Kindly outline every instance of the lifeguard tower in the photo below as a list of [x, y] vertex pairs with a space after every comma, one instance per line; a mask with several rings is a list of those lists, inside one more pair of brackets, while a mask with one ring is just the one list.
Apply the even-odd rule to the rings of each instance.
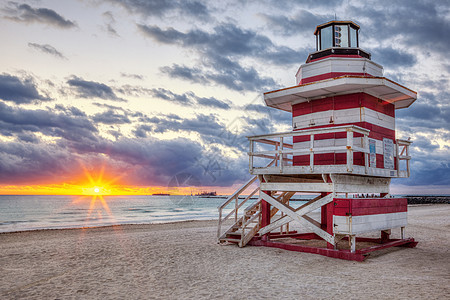
[[[415, 92], [383, 76], [383, 67], [371, 60], [371, 55], [359, 47], [359, 26], [351, 21], [332, 21], [318, 26], [314, 33], [316, 37], [316, 51], [309, 55], [305, 64], [301, 65], [296, 75], [297, 85], [264, 93], [264, 100], [267, 106], [292, 113], [292, 131], [248, 137], [249, 141], [249, 170], [253, 177], [223, 203], [219, 208], [218, 239], [220, 243], [235, 243], [242, 247], [247, 245], [275, 247], [295, 251], [314, 253], [337, 258], [361, 261], [372, 251], [395, 246], [416, 247], [414, 239], [405, 237], [405, 227], [407, 223], [407, 199], [391, 198], [389, 191], [391, 178], [407, 178], [410, 174], [409, 140], [396, 139], [395, 128], [395, 110], [409, 107], [418, 98]], [[318, 194], [315, 198], [296, 208], [291, 199], [294, 194]], [[308, 231], [300, 233], [289, 229], [290, 222], [295, 222]], [[259, 193], [258, 200], [242, 210], [247, 201]], [[223, 222], [233, 219], [233, 224], [226, 229]], [[398, 230], [398, 238], [391, 238], [392, 230]], [[320, 210], [320, 216], [311, 217], [310, 213]], [[311, 244], [311, 240], [323, 241]], [[231, 211], [223, 212], [232, 205]], [[373, 232], [380, 234], [374, 238]]]

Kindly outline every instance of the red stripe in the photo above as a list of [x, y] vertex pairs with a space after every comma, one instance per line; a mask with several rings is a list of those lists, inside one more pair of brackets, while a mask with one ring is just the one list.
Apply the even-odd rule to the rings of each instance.
[[331, 73], [326, 73], [314, 76], [303, 78], [300, 80], [299, 85], [318, 81], [327, 79], [332, 78], [334, 78], [347, 75], [359, 76], [368, 77], [374, 77], [371, 75], [366, 73], [354, 72], [329, 72]]
[[343, 58], [341, 57], [350, 58], [365, 58], [359, 55], [327, 55], [329, 56], [325, 56], [315, 59], [314, 59], [309, 62], [308, 63], [321, 60], [326, 59], [324, 58], [336, 57]]
[[293, 117], [304, 115], [317, 112], [321, 112], [331, 110], [338, 110], [365, 107], [395, 118], [395, 105], [385, 101], [364, 93], [356, 93], [354, 94], [335, 96], [313, 101], [296, 104], [292, 106]]
[[[333, 165], [346, 164], [346, 153], [325, 153], [321, 154], [314, 154], [314, 165]], [[305, 166], [310, 165], [310, 155], [298, 155], [293, 157], [293, 166]], [[363, 153], [359, 152], [355, 152], [353, 155], [353, 164], [356, 165], [363, 166], [365, 162], [364, 158]], [[377, 156], [377, 168], [379, 160]], [[380, 160], [383, 157], [381, 156]]]
[[[394, 140], [395, 144], [395, 130], [388, 129], [371, 123], [365, 122], [356, 122], [356, 123], [332, 124], [329, 125], [315, 126], [302, 129], [296, 129], [293, 131], [298, 131], [319, 128], [326, 128], [339, 126], [352, 125], [358, 126], [370, 130], [369, 134], [369, 138], [371, 138], [379, 140], [383, 140], [383, 138], [388, 138]], [[339, 132], [337, 133], [318, 134], [314, 136], [314, 140], [333, 139], [346, 138], [346, 132]], [[292, 138], [294, 143], [309, 141], [310, 139], [310, 135], [306, 135], [302, 136], [298, 136]], [[354, 133], [354, 137], [362, 137], [362, 134]]]
[[376, 198], [374, 199], [334, 199], [334, 215], [341, 216], [345, 216], [350, 214], [353, 216], [371, 215], [378, 214], [396, 213], [401, 212], [407, 212], [407, 198], [398, 198], [384, 199]]
[[[322, 154], [314, 154], [314, 165], [343, 165], [347, 163], [346, 153], [326, 153]], [[293, 166], [310, 166], [310, 155], [298, 155], [293, 157]], [[365, 166], [365, 161], [364, 154], [361, 152], [353, 152], [353, 164], [359, 166]], [[384, 169], [384, 156], [381, 154], [376, 154], [376, 168]], [[397, 170], [397, 162], [394, 158], [394, 170]]]

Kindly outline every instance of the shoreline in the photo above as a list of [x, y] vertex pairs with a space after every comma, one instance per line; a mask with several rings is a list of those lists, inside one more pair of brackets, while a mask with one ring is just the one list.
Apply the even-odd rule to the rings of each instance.
[[205, 222], [205, 223], [209, 222], [213, 222], [218, 223], [218, 219], [214, 219], [200, 220], [190, 219], [192, 220], [184, 220], [174, 221], [155, 223], [129, 223], [119, 224], [105, 225], [93, 226], [79, 227], [57, 228], [45, 228], [25, 230], [11, 231], [0, 232], [0, 235], [14, 234], [19, 233], [39, 232], [52, 231], [68, 231], [79, 230], [104, 229], [120, 227], [128, 227], [148, 226], [169, 225], [181, 223], [186, 223], [198, 222], [200, 223]]
[[[193, 222], [218, 222], [218, 219], [212, 218], [214, 219], [199, 219], [177, 220], [165, 222], [164, 221], [158, 222], [150, 222], [128, 223], [121, 223], [104, 225], [92, 226], [67, 227], [55, 228], [43, 228], [31, 229], [8, 231], [0, 231], [0, 235], [14, 233], [30, 232], [34, 232], [54, 230], [73, 230], [103, 228], [115, 227], [120, 226], [137, 226], [144, 225], [142, 226], [153, 225], [159, 225], [176, 223]], [[419, 200], [415, 200], [410, 203], [410, 196], [405, 196], [408, 200], [408, 207], [412, 207], [424, 205], [424, 206], [429, 205], [450, 204], [450, 196], [433, 196], [432, 199], [439, 198], [438, 200], [434, 201], [423, 201], [424, 196], [419, 196]], [[305, 201], [303, 200], [297, 200], [300, 201]]]

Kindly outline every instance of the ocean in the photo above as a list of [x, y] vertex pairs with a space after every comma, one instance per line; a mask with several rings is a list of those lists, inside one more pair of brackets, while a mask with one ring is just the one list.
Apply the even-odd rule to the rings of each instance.
[[[9, 232], [48, 229], [58, 229], [71, 228], [94, 227], [127, 224], [149, 224], [175, 222], [190, 220], [209, 220], [218, 219], [218, 208], [226, 199], [216, 197], [208, 198], [193, 196], [103, 196], [103, 198], [88, 196], [38, 196], [0, 195], [0, 232]], [[304, 203], [304, 201], [292, 201], [291, 206], [296, 207]], [[234, 201], [224, 210], [224, 214], [230, 212], [233, 206]], [[251, 204], [257, 199], [250, 199], [242, 208]]]
[[162, 223], [189, 220], [209, 220], [218, 218], [218, 212], [217, 208], [226, 199], [216, 198], [205, 198], [193, 196], [105, 196], [101, 197], [83, 196], [12, 196], [2, 195], [0, 199], [0, 232], [7, 232], [46, 229], [74, 228], [106, 226], [121, 224], [135, 224]]

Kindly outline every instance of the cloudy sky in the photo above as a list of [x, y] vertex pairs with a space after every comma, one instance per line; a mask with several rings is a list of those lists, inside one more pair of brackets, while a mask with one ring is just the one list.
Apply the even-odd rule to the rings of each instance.
[[114, 193], [154, 193], [176, 187], [186, 180], [188, 185], [227, 194], [249, 177], [246, 136], [291, 130], [290, 113], [264, 108], [261, 92], [294, 85], [296, 71], [315, 48], [314, 30], [317, 25], [334, 19], [354, 21], [360, 25], [360, 47], [372, 53], [372, 60], [384, 66], [384, 75], [418, 92], [418, 100], [410, 108], [397, 111], [397, 137], [413, 139], [412, 177], [393, 181], [392, 194], [450, 194], [450, 60], [448, 56], [450, 45], [450, 6], [448, 1], [279, 1], [102, 0], [28, 1], [0, 1], [0, 68], [0, 193], [78, 193], [91, 182], [100, 181]]

